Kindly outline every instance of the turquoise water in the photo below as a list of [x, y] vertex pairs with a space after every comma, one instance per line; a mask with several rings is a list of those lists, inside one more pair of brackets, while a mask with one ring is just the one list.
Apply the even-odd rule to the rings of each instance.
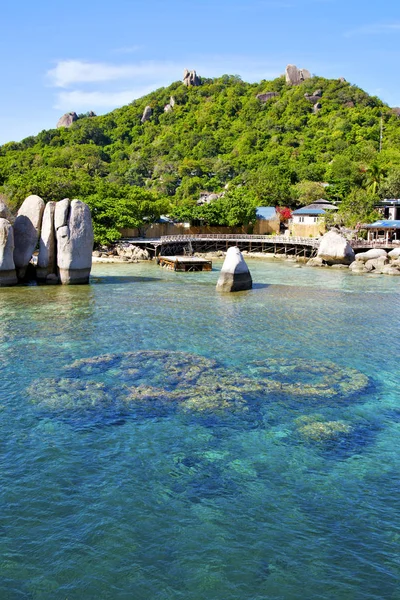
[[152, 264], [94, 265], [91, 286], [10, 288], [0, 290], [0, 454], [0, 598], [53, 600], [110, 599], [158, 600], [365, 599], [400, 599], [399, 545], [400, 411], [398, 384], [400, 282], [388, 276], [354, 276], [348, 272], [303, 268], [288, 263], [250, 261], [255, 289], [238, 294], [216, 295], [218, 267], [210, 273], [169, 273]]

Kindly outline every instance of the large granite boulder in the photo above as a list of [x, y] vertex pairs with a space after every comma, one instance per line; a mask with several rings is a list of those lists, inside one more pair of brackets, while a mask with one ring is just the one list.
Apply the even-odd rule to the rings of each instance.
[[197, 75], [195, 70], [190, 71], [186, 68], [184, 71], [183, 81], [184, 85], [189, 86], [187, 87], [195, 86], [199, 86], [201, 85], [201, 81], [199, 77]]
[[38, 195], [31, 195], [25, 199], [18, 212], [14, 224], [14, 260], [18, 278], [23, 279], [28, 265], [36, 248], [38, 242], [45, 205], [44, 201]]
[[227, 252], [225, 260], [222, 267], [216, 288], [218, 292], [231, 292], [247, 290], [252, 288], [252, 279], [247, 265], [238, 247], [230, 247]]
[[368, 260], [377, 259], [381, 257], [387, 257], [387, 252], [383, 249], [371, 249], [365, 252], [359, 253], [358, 253], [355, 258], [358, 261], [367, 262]]
[[256, 97], [260, 102], [265, 103], [272, 98], [275, 97], [279, 96], [280, 95], [276, 92], [266, 92], [264, 93], [260, 93], [256, 95]]
[[390, 251], [389, 250], [388, 256], [389, 256], [391, 260], [395, 260], [399, 258], [400, 256], [400, 248], [396, 248]]
[[61, 284], [84, 284], [88, 283], [92, 262], [92, 254], [94, 237], [91, 216], [89, 208], [85, 203], [79, 200], [71, 200], [66, 199], [56, 204], [54, 220], [56, 229], [57, 245], [57, 263]]
[[51, 201], [46, 204], [43, 216], [41, 231], [39, 242], [39, 251], [36, 274], [38, 281], [45, 282], [48, 276], [56, 273], [56, 241], [54, 221], [56, 202]]
[[354, 273], [358, 274], [361, 273], [365, 273], [369, 272], [362, 261], [355, 261], [349, 265], [349, 269]]
[[70, 112], [72, 113], [67, 113], [58, 119], [56, 128], [58, 129], [61, 127], [71, 127], [72, 123], [76, 123], [74, 122], [78, 120], [78, 115], [74, 112]]
[[9, 221], [3, 218], [0, 218], [0, 287], [5, 286], [11, 286], [17, 284], [17, 279], [13, 255], [14, 251], [14, 241], [13, 228]]
[[146, 106], [143, 113], [141, 120], [142, 125], [143, 124], [148, 121], [151, 117], [153, 112], [151, 107], [150, 106]]
[[299, 69], [294, 65], [287, 65], [285, 73], [286, 77], [286, 83], [290, 85], [297, 85], [310, 78], [311, 76], [310, 72], [306, 69]]
[[347, 239], [338, 232], [334, 230], [331, 230], [324, 235], [321, 239], [317, 255], [320, 258], [330, 265], [337, 264], [345, 264], [349, 265], [353, 262], [355, 257], [353, 249]]
[[[74, 122], [78, 120], [78, 116], [77, 116], [76, 112], [71, 112], [64, 114], [58, 121], [56, 126], [57, 128], [66, 127], [70, 127]], [[95, 117], [94, 113], [93, 114]]]

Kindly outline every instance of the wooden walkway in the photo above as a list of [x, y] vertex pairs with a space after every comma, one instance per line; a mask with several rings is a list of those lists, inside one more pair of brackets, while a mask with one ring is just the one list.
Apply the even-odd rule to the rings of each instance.
[[[225, 251], [232, 245], [238, 246], [242, 251], [278, 254], [293, 256], [314, 257], [317, 253], [321, 238], [290, 237], [279, 235], [221, 234], [192, 234], [190, 235], [174, 235], [151, 239], [139, 238], [126, 238], [122, 240], [146, 248], [153, 256], [168, 255], [191, 255], [195, 252]], [[383, 248], [389, 250], [400, 246], [400, 242], [386, 244], [381, 241], [352, 240], [350, 243], [354, 250], [359, 252], [373, 248]]]

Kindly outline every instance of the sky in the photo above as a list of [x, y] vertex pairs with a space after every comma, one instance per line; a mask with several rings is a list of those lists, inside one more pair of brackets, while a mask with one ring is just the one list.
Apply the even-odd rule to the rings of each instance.
[[0, 51], [0, 144], [19, 140], [55, 126], [59, 117], [68, 111], [106, 113], [156, 89], [182, 79], [184, 68], [193, 69], [202, 77], [215, 77], [224, 74], [240, 75], [243, 80], [251, 82], [274, 78], [284, 73], [287, 64], [294, 64], [326, 79], [342, 77], [392, 106], [400, 106], [400, 1], [392, 0], [268, 0], [116, 0], [105, 2], [90, 0], [3, 0], [1, 8]]

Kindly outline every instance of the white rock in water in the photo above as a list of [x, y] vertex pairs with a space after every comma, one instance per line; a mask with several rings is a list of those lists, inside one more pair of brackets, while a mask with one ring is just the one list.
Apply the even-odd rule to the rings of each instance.
[[92, 262], [92, 254], [94, 237], [91, 216], [89, 208], [85, 203], [79, 200], [71, 200], [69, 207], [67, 222], [64, 225], [60, 213], [67, 214], [64, 204], [59, 210], [57, 205], [55, 215], [55, 220], [56, 224], [61, 224], [57, 229], [56, 233], [57, 237], [57, 263], [60, 279], [62, 284], [81, 284], [88, 283]]
[[238, 247], [230, 247], [227, 252], [225, 260], [222, 267], [216, 288], [220, 292], [231, 292], [247, 290], [252, 288], [252, 278], [246, 263]]
[[56, 242], [54, 222], [54, 218], [56, 203], [57, 202], [51, 201], [46, 204], [43, 216], [39, 245], [39, 253], [36, 273], [38, 281], [45, 281], [48, 275], [56, 273]]
[[23, 279], [25, 272], [34, 252], [38, 242], [45, 204], [41, 197], [35, 195], [31, 195], [25, 199], [18, 212], [14, 224], [14, 260], [17, 271], [18, 278]]
[[367, 251], [362, 253], [358, 253], [356, 256], [356, 260], [359, 261], [365, 262], [371, 259], [377, 259], [381, 257], [385, 257], [387, 256], [387, 252], [385, 250], [381, 249], [371, 249]]
[[14, 238], [12, 225], [5, 218], [0, 218], [0, 286], [11, 286], [17, 284], [17, 279], [13, 255], [14, 251]]
[[396, 248], [392, 250], [388, 253], [388, 256], [392, 259], [396, 259], [400, 257], [400, 248]]
[[318, 250], [317, 257], [320, 258], [330, 265], [337, 264], [345, 264], [349, 265], [353, 262], [355, 257], [353, 249], [347, 239], [335, 230], [331, 230], [324, 235], [321, 239]]

